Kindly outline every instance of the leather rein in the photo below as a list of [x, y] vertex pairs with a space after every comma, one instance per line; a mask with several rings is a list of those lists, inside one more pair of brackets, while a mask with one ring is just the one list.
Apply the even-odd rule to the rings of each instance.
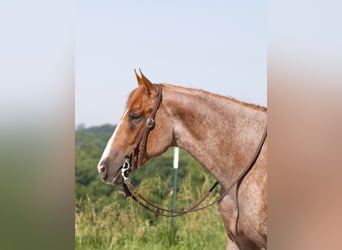
[[245, 177], [255, 164], [261, 151], [263, 145], [267, 136], [267, 129], [266, 127], [257, 149], [254, 155], [244, 170], [217, 199], [201, 207], [200, 206], [203, 201], [209, 196], [219, 183], [217, 180], [213, 185], [201, 199], [188, 209], [182, 210], [172, 210], [165, 208], [163, 208], [145, 198], [142, 194], [140, 194], [127, 176], [132, 166], [130, 161], [134, 161], [136, 156], [138, 157], [136, 166], [135, 168], [133, 163], [133, 169], [141, 169], [141, 162], [143, 157], [146, 152], [146, 146], [149, 133], [154, 128], [155, 120], [155, 116], [162, 100], [162, 89], [160, 85], [155, 85], [157, 89], [157, 101], [150, 116], [146, 121], [145, 129], [142, 132], [138, 138], [132, 153], [130, 156], [126, 157], [126, 159], [121, 170], [121, 174], [124, 180], [123, 187], [126, 197], [130, 197], [141, 206], [159, 216], [172, 217], [177, 217], [189, 213], [205, 209], [221, 201], [236, 184], [237, 186], [236, 195], [237, 195], [239, 187]]

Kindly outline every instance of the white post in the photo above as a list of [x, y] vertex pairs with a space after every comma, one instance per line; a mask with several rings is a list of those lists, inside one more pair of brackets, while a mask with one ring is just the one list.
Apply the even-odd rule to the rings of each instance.
[[178, 169], [179, 159], [179, 149], [178, 147], [174, 147], [174, 152], [173, 167], [174, 169]]
[[[172, 205], [172, 211], [175, 211], [176, 209], [176, 201], [177, 183], [177, 171], [179, 163], [179, 149], [178, 147], [174, 147], [174, 151], [173, 166], [173, 174], [174, 172], [173, 179], [173, 186]], [[174, 242], [175, 233], [174, 226], [175, 222], [175, 218], [173, 217], [171, 217], [171, 228], [170, 245], [172, 246]]]

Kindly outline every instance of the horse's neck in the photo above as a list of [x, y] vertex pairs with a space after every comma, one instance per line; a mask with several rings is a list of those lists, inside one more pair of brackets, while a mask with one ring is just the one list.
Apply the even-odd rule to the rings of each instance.
[[166, 87], [163, 100], [168, 108], [170, 113], [170, 117], [174, 117], [172, 122], [175, 136], [175, 146], [179, 146], [187, 151], [221, 182], [227, 182], [223, 180], [230, 180], [241, 173], [241, 171], [247, 164], [254, 153], [257, 147], [266, 125], [266, 112], [262, 109], [227, 98], [201, 91], [183, 88], [177, 88]]

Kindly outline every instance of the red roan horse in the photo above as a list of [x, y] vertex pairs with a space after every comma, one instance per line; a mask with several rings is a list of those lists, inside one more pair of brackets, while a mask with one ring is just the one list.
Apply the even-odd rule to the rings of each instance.
[[[246, 103], [230, 98], [221, 96], [203, 91], [164, 84], [152, 84], [140, 71], [140, 75], [136, 74], [139, 87], [132, 91], [128, 99], [125, 111], [105, 149], [97, 167], [100, 176], [106, 183], [119, 185], [123, 184], [123, 177], [120, 171], [128, 158], [133, 166], [142, 165], [150, 159], [163, 153], [171, 146], [176, 146], [184, 149], [188, 152], [212, 174], [221, 185], [221, 193], [227, 192], [219, 202], [219, 209], [228, 235], [226, 249], [255, 249], [266, 248], [267, 240], [267, 138], [263, 145], [255, 163], [239, 185], [230, 188], [244, 170], [257, 149], [266, 126], [267, 120], [267, 108]], [[151, 129], [143, 149], [136, 144], [141, 144], [141, 136], [152, 113], [155, 121], [150, 125]], [[139, 160], [135, 153], [138, 150], [144, 150], [143, 155]], [[163, 96], [158, 101], [160, 90]]]

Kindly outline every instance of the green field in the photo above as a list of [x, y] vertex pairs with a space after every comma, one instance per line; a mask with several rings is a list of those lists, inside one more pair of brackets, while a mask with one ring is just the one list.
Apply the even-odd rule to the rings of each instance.
[[[157, 216], [139, 206], [129, 198], [126, 199], [120, 187], [109, 186], [101, 182], [96, 172], [96, 166], [108, 139], [115, 127], [108, 125], [98, 127], [86, 128], [79, 127], [76, 131], [76, 177], [75, 240], [75, 249], [149, 249], [225, 249], [226, 233], [216, 205], [204, 210], [175, 218], [175, 231], [173, 244], [171, 244], [170, 218]], [[171, 208], [172, 188], [172, 163], [173, 151], [171, 150], [161, 156], [151, 160], [140, 170], [135, 172], [131, 177], [132, 181], [138, 188], [141, 193], [154, 202], [165, 207]], [[180, 151], [180, 164], [178, 172], [177, 209], [187, 208], [197, 201], [210, 187], [215, 181], [197, 162], [184, 151]], [[211, 198], [207, 202], [217, 197], [219, 192], [219, 187]]]

